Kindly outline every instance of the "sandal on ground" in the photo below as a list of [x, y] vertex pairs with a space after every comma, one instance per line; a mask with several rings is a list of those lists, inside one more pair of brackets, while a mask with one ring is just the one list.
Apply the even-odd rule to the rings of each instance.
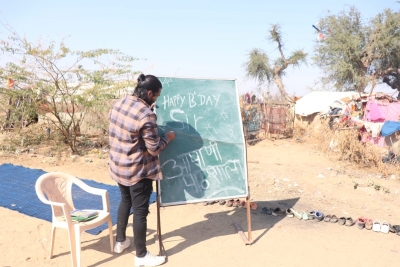
[[368, 218], [366, 218], [365, 225], [365, 229], [367, 230], [371, 230], [373, 226], [373, 220]]
[[359, 218], [358, 218], [356, 222], [357, 228], [361, 230], [362, 229], [365, 227], [366, 219], [367, 218], [361, 217]]
[[324, 218], [324, 214], [321, 212], [317, 211], [315, 214], [315, 216], [314, 220], [318, 221], [322, 221]]
[[375, 220], [373, 223], [372, 230], [376, 232], [380, 232], [381, 230], [381, 223], [379, 221]]
[[341, 225], [345, 225], [346, 221], [346, 218], [344, 217], [340, 217], [338, 220], [338, 224]]
[[325, 216], [324, 220], [325, 222], [329, 222], [332, 218], [332, 215], [329, 214]]
[[352, 226], [354, 223], [353, 219], [351, 217], [347, 217], [346, 220], [345, 224], [347, 225], [345, 226]]
[[266, 207], [264, 207], [262, 208], [260, 213], [263, 214], [267, 214], [268, 208]]
[[388, 223], [384, 222], [382, 222], [381, 226], [381, 230], [380, 230], [381, 232], [386, 234], [389, 233], [389, 227]]
[[336, 215], [332, 215], [331, 219], [330, 220], [331, 223], [337, 223], [338, 221], [338, 219]]
[[286, 215], [289, 217], [294, 217], [294, 215], [291, 209], [289, 208], [287, 209], [286, 210]]
[[[250, 202], [250, 206], [251, 210], [255, 210], [254, 211], [258, 209], [258, 204], [254, 202]], [[244, 202], [243, 208], [247, 209], [245, 208], [247, 208], [246, 202]]]
[[251, 202], [250, 204], [250, 208], [255, 211], [258, 209], [258, 204], [254, 202]]
[[231, 199], [227, 201], [226, 204], [227, 207], [232, 207], [234, 202], [234, 201], [235, 200]]
[[394, 225], [392, 226], [395, 231], [396, 234], [400, 236], [400, 225]]
[[240, 205], [241, 204], [239, 199], [233, 201], [233, 205], [231, 206], [235, 207], [239, 207]]
[[272, 212], [272, 215], [275, 216], [279, 216], [284, 214], [284, 211], [278, 207], [279, 208], [275, 208]]

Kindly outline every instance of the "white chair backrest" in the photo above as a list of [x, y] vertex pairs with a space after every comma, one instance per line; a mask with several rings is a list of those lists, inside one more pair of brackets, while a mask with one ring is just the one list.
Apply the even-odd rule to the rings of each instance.
[[[57, 172], [51, 172], [43, 175], [39, 177], [36, 183], [36, 191], [39, 197], [43, 202], [43, 198], [44, 198], [52, 202], [62, 203], [66, 204], [70, 211], [74, 210], [74, 207], [72, 195], [72, 185], [77, 178], [71, 175], [65, 173]], [[53, 214], [55, 217], [62, 216], [63, 214], [62, 208], [58, 206], [52, 206], [53, 210]]]

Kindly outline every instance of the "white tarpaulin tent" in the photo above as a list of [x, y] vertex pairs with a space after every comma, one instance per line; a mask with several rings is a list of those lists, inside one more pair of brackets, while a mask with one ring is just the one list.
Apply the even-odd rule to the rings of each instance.
[[351, 99], [355, 98], [355, 99], [360, 97], [359, 93], [355, 92], [336, 92], [318, 91], [314, 91], [304, 96], [296, 102], [295, 109], [295, 114], [302, 116], [308, 116], [315, 113], [321, 112], [325, 113], [329, 111], [329, 107], [336, 101], [340, 101], [343, 99], [351, 100]]

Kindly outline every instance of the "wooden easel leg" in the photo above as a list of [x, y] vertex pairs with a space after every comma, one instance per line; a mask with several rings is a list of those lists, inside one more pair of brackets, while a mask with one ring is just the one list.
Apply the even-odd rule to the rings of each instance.
[[162, 249], [163, 247], [161, 230], [160, 215], [160, 201], [159, 186], [159, 182], [157, 182], [156, 185], [156, 196], [157, 214], [157, 227], [156, 242], [158, 238], [159, 248], [159, 254], [157, 255], [161, 256], [164, 254]]
[[249, 197], [246, 198], [247, 214], [247, 218], [248, 234], [248, 241], [250, 245], [252, 242], [252, 238], [251, 221], [251, 212], [250, 201]]
[[248, 233], [248, 237], [246, 237], [243, 231], [238, 223], [234, 222], [234, 225], [239, 235], [242, 239], [246, 245], [251, 245], [252, 241], [251, 221], [251, 219], [250, 202], [249, 197], [247, 197], [246, 200], [247, 216]]

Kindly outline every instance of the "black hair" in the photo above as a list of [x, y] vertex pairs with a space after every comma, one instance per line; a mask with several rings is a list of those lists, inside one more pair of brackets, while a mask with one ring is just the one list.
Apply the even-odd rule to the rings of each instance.
[[154, 95], [155, 94], [156, 94], [161, 90], [162, 86], [162, 85], [158, 78], [152, 75], [148, 75], [140, 74], [137, 80], [138, 82], [136, 87], [133, 93], [133, 95], [138, 97], [146, 101], [147, 99], [147, 94], [148, 90], [152, 91]]

